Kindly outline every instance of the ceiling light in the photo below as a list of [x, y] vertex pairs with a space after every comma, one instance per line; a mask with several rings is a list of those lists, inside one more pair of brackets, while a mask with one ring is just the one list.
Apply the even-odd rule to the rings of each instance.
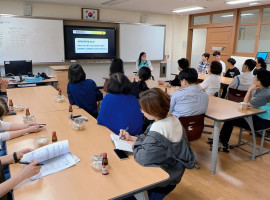
[[[241, 14], [241, 16], [250, 16], [255, 14], [249, 13], [244, 13], [246, 14]], [[229, 17], [233, 17], [233, 15], [231, 14], [229, 15], [222, 15], [221, 17], [225, 18]]]
[[177, 13], [187, 12], [192, 11], [198, 10], [205, 9], [204, 7], [198, 7], [192, 6], [194, 7], [188, 7], [173, 9], [172, 12]]
[[225, 18], [228, 17], [233, 17], [233, 15], [222, 15], [221, 17]]
[[252, 2], [256, 2], [259, 0], [235, 0], [233, 1], [228, 1], [225, 3], [230, 4], [236, 4], [247, 3]]
[[110, 0], [106, 1], [100, 4], [105, 5], [114, 5], [119, 4], [130, 0]]

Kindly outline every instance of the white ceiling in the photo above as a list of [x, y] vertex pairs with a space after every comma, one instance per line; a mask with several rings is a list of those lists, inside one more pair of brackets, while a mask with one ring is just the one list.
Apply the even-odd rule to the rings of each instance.
[[[123, 2], [113, 5], [102, 5], [102, 3], [109, 0], [18, 0], [25, 2], [37, 2], [57, 4], [61, 4], [81, 6], [83, 8], [110, 9], [130, 11], [136, 11], [140, 12], [149, 13], [172, 14], [171, 10], [177, 8], [193, 6], [199, 6], [206, 7], [206, 9], [190, 12], [184, 14], [191, 14], [208, 12], [213, 11], [224, 10], [236, 8], [249, 7], [249, 3], [245, 3], [233, 5], [229, 5], [225, 3], [228, 0], [116, 0]], [[260, 0], [259, 3], [261, 5], [270, 4], [270, 0]]]

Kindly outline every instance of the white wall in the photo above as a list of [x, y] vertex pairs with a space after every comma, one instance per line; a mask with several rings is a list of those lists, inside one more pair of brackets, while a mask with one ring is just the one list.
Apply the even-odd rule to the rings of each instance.
[[205, 53], [206, 43], [207, 31], [206, 27], [205, 29], [193, 29], [193, 34], [192, 47], [191, 60], [191, 64], [190, 66], [197, 69], [198, 65], [198, 64], [201, 60], [203, 52], [204, 53]]
[[[166, 25], [165, 48], [165, 54], [169, 56], [167, 74], [167, 78], [171, 78], [169, 72], [177, 70], [177, 60], [182, 57], [186, 57], [186, 48], [188, 25], [188, 16], [171, 15], [153, 14], [148, 13], [147, 23], [152, 24], [162, 24]], [[32, 6], [32, 17], [48, 17], [64, 19], [81, 19], [81, 6], [75, 6], [51, 4], [37, 3], [30, 3]], [[141, 15], [145, 15], [145, 13], [124, 11], [104, 9], [100, 9], [100, 20], [103, 21], [118, 22], [139, 23]], [[98, 86], [102, 86], [105, 81], [101, 78], [108, 76], [110, 63], [90, 63], [90, 61], [81, 61], [80, 63], [84, 68], [88, 78], [94, 79]], [[0, 14], [11, 14], [23, 16], [23, 8], [24, 2], [19, 1], [0, 0]], [[125, 75], [131, 75], [135, 68], [135, 63], [125, 63]], [[154, 68], [153, 74], [157, 80], [159, 76], [159, 62], [151, 62]], [[48, 71], [48, 66], [35, 66], [33, 70], [34, 73], [39, 72]]]

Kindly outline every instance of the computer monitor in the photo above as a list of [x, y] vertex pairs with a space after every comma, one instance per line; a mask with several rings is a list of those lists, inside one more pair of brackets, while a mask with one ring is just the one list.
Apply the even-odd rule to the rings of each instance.
[[20, 60], [16, 61], [4, 61], [5, 73], [6, 76], [13, 76], [26, 75], [31, 76], [33, 74], [32, 71], [32, 60]]
[[264, 60], [266, 60], [268, 53], [269, 52], [258, 52], [256, 58], [259, 57], [263, 59]]

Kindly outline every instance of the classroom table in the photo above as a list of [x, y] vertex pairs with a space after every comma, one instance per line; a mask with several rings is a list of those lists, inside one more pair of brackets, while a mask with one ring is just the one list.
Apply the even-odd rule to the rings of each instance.
[[218, 154], [218, 148], [220, 129], [220, 122], [222, 122], [240, 118], [244, 118], [246, 120], [250, 127], [252, 132], [253, 140], [254, 146], [253, 144], [253, 149], [251, 159], [253, 160], [255, 159], [256, 143], [255, 134], [253, 124], [252, 116], [255, 115], [266, 112], [264, 110], [252, 108], [245, 110], [240, 110], [239, 108], [239, 104], [236, 102], [231, 101], [224, 99], [212, 96], [209, 96], [209, 100], [207, 112], [206, 111], [205, 117], [209, 118], [213, 120], [214, 120], [214, 125], [213, 144], [212, 151], [211, 166], [210, 171], [212, 174], [216, 173], [216, 166]]
[[[64, 102], [60, 103], [57, 103], [55, 98], [58, 94], [58, 92], [54, 87], [50, 86], [36, 86], [38, 87], [17, 88], [13, 88], [7, 89], [7, 92], [8, 98], [13, 100], [13, 104], [16, 105], [24, 105], [26, 108], [29, 107], [30, 113], [32, 114], [61, 110], [67, 110], [69, 107], [69, 100], [64, 95]], [[24, 114], [24, 112], [19, 112], [16, 114]], [[79, 107], [77, 106], [73, 106], [74, 109]]]
[[[96, 124], [96, 120], [82, 109], [75, 109], [73, 115], [82, 115], [87, 116], [89, 120], [86, 124], [86, 129], [82, 131], [76, 131], [71, 128], [72, 121], [68, 118], [68, 111], [64, 110], [51, 112], [36, 113], [36, 117], [40, 123], [46, 123], [46, 129], [38, 133], [33, 133], [8, 141], [7, 142], [7, 151], [10, 153], [29, 147], [33, 147], [33, 142], [35, 138], [43, 136], [51, 137], [52, 130], [57, 132], [58, 141], [69, 140], [70, 151], [76, 155], [81, 161], [74, 166], [65, 170], [47, 176], [35, 181], [24, 181], [15, 188], [13, 193], [16, 200], [32, 200], [45, 199], [56, 200], [63, 199], [67, 200], [82, 199], [121, 199], [144, 191], [159, 185], [167, 181], [170, 176], [160, 168], [156, 167], [144, 167], [139, 165], [134, 159], [131, 154], [127, 160], [120, 160], [113, 150], [115, 148], [110, 136], [111, 131], [105, 127]], [[109, 175], [102, 175], [101, 172], [95, 170], [91, 165], [91, 156], [96, 155], [107, 151], [109, 163]], [[11, 177], [21, 169], [21, 164], [10, 164]], [[18, 121], [20, 116], [8, 116], [4, 119], [11, 122]]]
[[[169, 86], [169, 83], [165, 82], [164, 84], [159, 84], [159, 82], [154, 80], [147, 80], [146, 83], [149, 88], [159, 88], [164, 91], [168, 91], [167, 92], [170, 96], [174, 94], [173, 93], [181, 89], [179, 86]], [[138, 76], [132, 75], [134, 76], [128, 76], [129, 80], [132, 82], [136, 81], [137, 83], [139, 79]]]
[[[233, 78], [226, 77], [222, 76], [220, 76], [220, 80], [221, 84], [228, 85], [232, 82]], [[208, 74], [206, 74], [198, 73], [198, 79], [203, 81], [204, 80], [210, 75]], [[177, 75], [179, 75], [179, 71], [178, 73], [174, 72], [176, 73], [171, 73], [171, 75], [179, 76]]]
[[48, 79], [45, 79], [42, 81], [41, 82], [27, 83], [24, 81], [20, 82], [16, 82], [12, 80], [9, 80], [8, 88], [9, 86], [9, 88], [20, 87], [25, 87], [29, 84], [30, 85], [34, 85], [38, 86], [45, 85], [50, 85], [56, 88], [57, 86], [58, 81], [57, 80], [56, 78], [52, 78]]

